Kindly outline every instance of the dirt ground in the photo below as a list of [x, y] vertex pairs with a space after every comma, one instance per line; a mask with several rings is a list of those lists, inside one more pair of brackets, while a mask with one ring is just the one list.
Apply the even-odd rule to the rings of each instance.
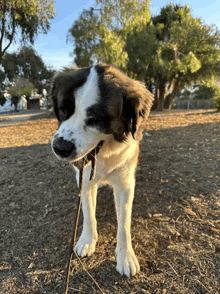
[[[136, 186], [132, 222], [132, 238], [133, 246], [141, 266], [141, 272], [130, 279], [119, 275], [115, 268], [116, 218], [112, 192], [108, 187], [101, 188], [98, 194], [97, 215], [99, 238], [95, 252], [91, 257], [83, 258], [82, 261], [86, 268], [98, 283], [104, 293], [170, 294], [175, 293], [215, 294], [220, 293], [220, 128], [220, 113], [204, 110], [190, 111], [170, 111], [162, 113], [152, 113], [146, 126], [147, 133], [141, 143], [141, 152], [136, 177]], [[29, 293], [43, 293], [60, 294], [64, 293], [65, 270], [68, 257], [68, 245], [72, 234], [78, 191], [72, 167], [67, 163], [57, 160], [51, 152], [50, 141], [57, 128], [57, 123], [51, 112], [32, 116], [28, 121], [13, 122], [9, 117], [1, 117], [0, 128], [0, 286], [0, 294]], [[73, 260], [68, 293], [100, 293], [77, 260]], [[82, 227], [82, 214], [77, 234], [80, 234]]]

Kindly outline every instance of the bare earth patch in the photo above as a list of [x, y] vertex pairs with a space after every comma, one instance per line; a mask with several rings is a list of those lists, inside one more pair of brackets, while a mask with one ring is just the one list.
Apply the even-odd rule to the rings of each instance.
[[[116, 219], [112, 191], [107, 187], [100, 189], [98, 196], [97, 215], [99, 238], [95, 254], [82, 260], [88, 271], [98, 282], [104, 293], [153, 293], [164, 294], [169, 293], [203, 294], [207, 293], [216, 294], [220, 292], [220, 128], [220, 113], [212, 111], [172, 111], [161, 113], [152, 113], [145, 129], [150, 135], [145, 135], [141, 145], [141, 152], [136, 177], [137, 182], [133, 209], [132, 228], [133, 246], [141, 266], [141, 273], [129, 279], [118, 274], [115, 269]], [[51, 153], [50, 142], [57, 127], [56, 119], [49, 113], [32, 117], [29, 121], [5, 125], [0, 123], [0, 241], [0, 294], [27, 293], [45, 293], [60, 294], [64, 293], [64, 276], [68, 254], [68, 243], [71, 238], [78, 191], [73, 170], [69, 164], [57, 160]], [[74, 260], [72, 264], [69, 288], [69, 293], [100, 293], [95, 285], [86, 274], [78, 261]], [[77, 234], [79, 235], [82, 228], [82, 216]]]

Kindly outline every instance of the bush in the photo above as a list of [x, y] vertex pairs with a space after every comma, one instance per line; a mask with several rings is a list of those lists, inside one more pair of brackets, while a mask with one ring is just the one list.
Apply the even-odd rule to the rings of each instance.
[[220, 95], [218, 95], [212, 98], [212, 99], [214, 103], [214, 106], [218, 109], [216, 110], [220, 111]]
[[216, 107], [219, 112], [220, 110], [220, 88], [216, 85], [213, 87], [215, 91], [213, 96], [212, 98], [213, 103], [214, 101], [214, 106]]

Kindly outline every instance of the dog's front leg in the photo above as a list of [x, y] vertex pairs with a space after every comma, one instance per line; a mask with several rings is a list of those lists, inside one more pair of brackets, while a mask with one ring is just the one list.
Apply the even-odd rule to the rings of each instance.
[[115, 185], [114, 190], [116, 209], [117, 218], [118, 222], [117, 239], [116, 254], [117, 261], [117, 265], [116, 269], [123, 275], [124, 274], [129, 277], [131, 275], [135, 275], [140, 269], [139, 264], [132, 247], [131, 240], [131, 235], [130, 231], [131, 221], [132, 206], [134, 194], [134, 179], [131, 179], [130, 183], [121, 188], [118, 184]]
[[78, 255], [82, 257], [91, 255], [94, 253], [97, 240], [98, 236], [97, 231], [97, 224], [95, 215], [96, 211], [96, 204], [97, 188], [97, 184], [93, 183], [88, 180], [89, 174], [87, 176], [87, 172], [88, 168], [86, 168], [85, 171], [83, 184], [82, 199], [83, 221], [83, 229], [80, 237], [75, 247], [75, 249]]

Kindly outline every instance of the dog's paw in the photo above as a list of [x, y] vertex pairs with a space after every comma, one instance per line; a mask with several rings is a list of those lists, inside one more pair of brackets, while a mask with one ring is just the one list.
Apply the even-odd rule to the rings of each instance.
[[140, 266], [138, 261], [132, 248], [131, 247], [128, 251], [124, 248], [117, 248], [116, 250], [117, 264], [116, 269], [121, 275], [125, 274], [128, 277], [130, 277], [130, 275], [134, 275], [140, 271]]
[[75, 247], [75, 249], [77, 253], [80, 257], [90, 256], [95, 252], [95, 248], [97, 240], [97, 238], [95, 239], [88, 236], [85, 236], [82, 234], [77, 243]]

